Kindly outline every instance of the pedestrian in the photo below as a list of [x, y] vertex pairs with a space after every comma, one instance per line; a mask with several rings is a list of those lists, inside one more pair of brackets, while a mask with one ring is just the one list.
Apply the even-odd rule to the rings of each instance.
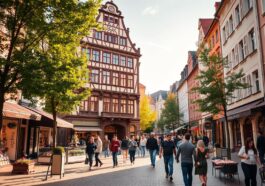
[[138, 146], [136, 140], [135, 142], [135, 138], [136, 137], [132, 136], [130, 141], [129, 142], [129, 152], [131, 165], [133, 165], [135, 161], [135, 155], [137, 147]]
[[209, 139], [207, 135], [206, 136], [206, 132], [204, 132], [204, 134], [202, 138], [203, 141], [206, 148], [208, 148], [209, 143]]
[[141, 151], [140, 147], [141, 149], [140, 144], [140, 138], [137, 134], [135, 141], [137, 142], [137, 147], [136, 152], [137, 150], [137, 155], [139, 158]]
[[107, 135], [105, 135], [105, 137], [103, 141], [103, 150], [105, 159], [107, 157], [109, 157], [109, 150], [110, 140], [109, 140]]
[[197, 143], [196, 153], [195, 158], [195, 175], [199, 175], [199, 178], [202, 184], [202, 186], [206, 186], [207, 182], [207, 165], [208, 151], [205, 147], [203, 140], [199, 140]]
[[257, 148], [259, 155], [260, 163], [264, 165], [265, 165], [265, 161], [264, 157], [265, 151], [265, 137], [263, 133], [263, 131], [259, 130], [258, 134], [257, 143]]
[[89, 140], [86, 147], [86, 153], [88, 158], [89, 166], [89, 170], [91, 170], [93, 162], [93, 157], [95, 153], [95, 151], [97, 147], [94, 141], [94, 137], [91, 136], [89, 139]]
[[171, 182], [172, 180], [173, 182], [173, 176], [172, 178], [173, 172], [173, 152], [176, 158], [176, 150], [174, 142], [171, 138], [171, 134], [168, 134], [163, 142], [162, 142], [160, 150], [159, 157], [160, 158], [161, 158], [163, 154], [163, 157], [165, 166], [166, 178], [169, 178]]
[[259, 160], [255, 146], [252, 138], [247, 138], [246, 141], [245, 146], [242, 146], [238, 154], [238, 155], [241, 159], [241, 164], [242, 168], [245, 178], [245, 185], [248, 186], [256, 186], [257, 184], [256, 178], [257, 172], [257, 164], [259, 164]]
[[143, 134], [140, 141], [141, 156], [141, 157], [145, 157], [145, 153], [147, 140], [145, 136]]
[[118, 166], [118, 161], [117, 157], [119, 150], [120, 146], [120, 142], [118, 141], [117, 136], [114, 136], [112, 140], [110, 145], [110, 149], [112, 153], [113, 163], [113, 168], [116, 166]]
[[99, 158], [99, 156], [102, 151], [102, 142], [101, 138], [97, 135], [95, 137], [96, 141], [96, 143], [95, 141], [97, 147], [95, 151], [95, 159], [96, 163], [95, 163], [94, 167], [98, 167], [99, 163], [100, 164], [100, 168], [103, 164], [102, 162]]
[[122, 140], [121, 144], [121, 148], [123, 157], [123, 163], [126, 163], [126, 161], [128, 157], [129, 142], [129, 138], [127, 136]]
[[151, 167], [152, 165], [154, 169], [155, 168], [156, 156], [159, 149], [158, 144], [158, 142], [156, 138], [155, 139], [155, 134], [153, 133], [151, 133], [150, 137], [147, 141], [146, 147], [149, 151], [151, 162]]
[[177, 155], [176, 160], [177, 158], [177, 163], [179, 163], [179, 157], [181, 154], [181, 166], [183, 178], [185, 186], [192, 186], [192, 175], [193, 165], [194, 151], [195, 147], [194, 146], [190, 141], [190, 134], [188, 133], [186, 133], [184, 139], [177, 152]]

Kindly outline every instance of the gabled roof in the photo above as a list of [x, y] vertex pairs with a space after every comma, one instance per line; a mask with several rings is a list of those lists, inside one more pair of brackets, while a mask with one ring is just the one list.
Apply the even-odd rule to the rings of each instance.
[[161, 94], [162, 99], [164, 100], [168, 99], [167, 98], [168, 91], [162, 90], [160, 90], [156, 92], [151, 94], [151, 96], [155, 101], [158, 100], [158, 99]]
[[203, 30], [204, 34], [205, 36], [208, 31], [210, 27], [213, 20], [212, 18], [200, 18], [199, 21], [199, 28], [201, 26]]

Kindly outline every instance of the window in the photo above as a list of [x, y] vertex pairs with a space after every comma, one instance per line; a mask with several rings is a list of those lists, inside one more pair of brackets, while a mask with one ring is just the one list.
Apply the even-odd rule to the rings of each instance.
[[111, 60], [110, 53], [104, 52], [103, 53], [103, 63], [110, 63]]
[[239, 54], [238, 51], [239, 53], [238, 49], [238, 45], [236, 45], [234, 49], [235, 55], [235, 67], [239, 62]]
[[265, 11], [265, 0], [262, 0], [261, 4], [262, 2], [262, 12], [264, 15]]
[[231, 56], [231, 68], [234, 68], [236, 66], [235, 63], [235, 51], [236, 50], [232, 49]]
[[100, 52], [96, 50], [93, 50], [93, 53], [92, 60], [95, 61], [99, 62], [100, 60]]
[[247, 92], [246, 96], [248, 96], [252, 94], [252, 89], [251, 84], [252, 86], [251, 80], [251, 76], [249, 75], [247, 75], [247, 83], [249, 87], [247, 88]]
[[102, 40], [102, 32], [95, 31], [94, 36], [96, 39]]
[[90, 81], [93, 83], [98, 83], [99, 81], [99, 70], [95, 69], [92, 69], [91, 74]]
[[232, 14], [229, 19], [229, 35], [234, 31], [233, 20]]
[[242, 7], [243, 5], [243, 15], [246, 15], [250, 9], [251, 8], [253, 7], [253, 3], [252, 0], [243, 0], [242, 4], [243, 2]]
[[240, 23], [241, 19], [240, 11], [239, 4], [235, 9], [235, 26], [236, 26]]
[[89, 104], [88, 100], [84, 100], [81, 104], [80, 107], [80, 111], [88, 111], [88, 102]]
[[112, 84], [118, 86], [119, 84], [119, 73], [115, 72], [113, 72], [112, 75]]
[[225, 26], [226, 28], [226, 38], [227, 40], [230, 34], [229, 29], [229, 22], [227, 21]]
[[133, 114], [134, 112], [134, 101], [132, 100], [128, 100], [128, 112], [129, 114]]
[[128, 87], [133, 88], [133, 75], [128, 75]]
[[120, 45], [125, 46], [127, 45], [127, 41], [125, 37], [120, 37]]
[[126, 85], [126, 74], [120, 74], [120, 86], [121, 86], [125, 87]]
[[104, 84], [110, 84], [110, 72], [108, 71], [104, 71], [102, 72], [103, 74], [102, 79], [103, 77], [102, 82]]
[[90, 49], [86, 48], [82, 48], [82, 54], [85, 54], [88, 61], [89, 59], [90, 61]]
[[119, 108], [121, 108], [120, 112], [122, 113], [126, 113], [126, 100], [125, 99], [121, 99], [121, 107]]
[[112, 111], [116, 113], [120, 112], [119, 111], [119, 103], [118, 99], [114, 98], [112, 101], [112, 107], [113, 107]]
[[98, 110], [98, 97], [92, 96], [90, 98], [89, 111], [93, 112], [97, 112]]
[[[245, 98], [247, 94], [247, 87], [246, 89], [242, 89], [242, 98]], [[246, 81], [246, 77], [243, 77], [242, 79], [242, 83], [244, 84], [248, 83]]]
[[112, 57], [112, 64], [117, 65], [119, 65], [119, 56], [115, 54], [113, 54]]
[[104, 98], [103, 101], [103, 111], [106, 112], [110, 112], [110, 98]]
[[242, 39], [239, 43], [238, 48], [239, 46], [239, 61], [240, 63], [243, 59], [244, 61], [245, 56], [244, 55], [244, 45]]
[[226, 30], [225, 25], [222, 30], [223, 42], [223, 43], [227, 40], [226, 35]]
[[119, 58], [121, 58], [121, 62], [120, 65], [122, 66], [126, 66], [126, 57], [122, 56]]
[[253, 84], [254, 82], [253, 89], [254, 87], [253, 93], [256, 93], [260, 91], [259, 78], [258, 71], [257, 69], [254, 73], [253, 71], [252, 77], [253, 75]]
[[104, 41], [116, 44], [118, 43], [118, 37], [114, 35], [106, 33], [104, 35]]
[[106, 15], [105, 14], [103, 20], [106, 21], [108, 21], [108, 16]]
[[250, 52], [249, 50], [250, 53], [257, 49], [256, 38], [256, 36], [253, 28], [249, 33], [250, 47], [249, 48]]
[[244, 51], [244, 56], [245, 58], [248, 54], [248, 35], [246, 35], [243, 39], [243, 45], [244, 49], [243, 47]]
[[127, 58], [128, 66], [130, 68], [134, 67], [133, 66], [133, 59], [131, 58]]

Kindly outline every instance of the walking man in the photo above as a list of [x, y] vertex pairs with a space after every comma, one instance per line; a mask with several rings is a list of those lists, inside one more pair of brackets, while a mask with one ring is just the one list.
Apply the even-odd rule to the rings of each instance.
[[102, 141], [98, 135], [94, 136], [96, 137], [96, 145], [97, 147], [95, 151], [95, 157], [96, 165], [95, 163], [94, 167], [98, 167], [99, 163], [100, 164], [100, 168], [103, 164], [99, 158], [99, 156], [102, 151]]
[[257, 148], [259, 155], [260, 163], [264, 165], [265, 163], [264, 155], [265, 153], [265, 136], [264, 136], [262, 131], [260, 130], [258, 133], [257, 144]]
[[110, 149], [112, 153], [113, 163], [113, 168], [116, 166], [118, 166], [118, 161], [117, 157], [120, 146], [120, 142], [118, 141], [117, 136], [114, 136], [112, 140], [110, 145]]
[[94, 137], [91, 136], [89, 139], [88, 143], [87, 144], [86, 151], [88, 159], [89, 165], [89, 169], [90, 171], [93, 163], [93, 158], [95, 151], [95, 150], [97, 147], [94, 141]]
[[163, 153], [164, 162], [165, 166], [166, 178], [169, 178], [171, 182], [173, 179], [172, 174], [173, 176], [173, 152], [176, 158], [176, 151], [174, 141], [172, 141], [171, 136], [171, 134], [168, 134], [163, 142], [162, 142], [160, 150], [159, 158], [161, 158]]
[[159, 149], [157, 139], [155, 138], [155, 134], [153, 133], [151, 133], [150, 137], [147, 141], [146, 147], [149, 151], [150, 154], [151, 164], [153, 167], [154, 168], [155, 168], [156, 156], [157, 153]]
[[123, 163], [126, 163], [126, 161], [128, 157], [129, 142], [129, 140], [127, 136], [122, 140], [121, 144], [121, 148], [123, 157]]
[[179, 162], [179, 157], [181, 154], [181, 166], [183, 177], [184, 182], [185, 186], [192, 186], [192, 174], [193, 166], [194, 152], [195, 146], [189, 142], [190, 140], [190, 134], [188, 133], [186, 133], [184, 138], [185, 138], [184, 142], [180, 145], [178, 151], [177, 150], [177, 155], [176, 159], [178, 164]]

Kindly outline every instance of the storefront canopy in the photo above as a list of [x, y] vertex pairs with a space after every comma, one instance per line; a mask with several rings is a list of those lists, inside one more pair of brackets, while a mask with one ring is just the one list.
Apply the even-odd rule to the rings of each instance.
[[174, 130], [174, 132], [176, 132], [187, 127], [189, 125], [184, 125], [182, 126], [181, 126]]
[[193, 131], [199, 130], [199, 127], [198, 126], [194, 126], [189, 129], [191, 130], [195, 130]]
[[41, 120], [41, 115], [33, 111], [29, 110], [26, 108], [19, 105], [15, 103], [7, 102], [4, 103], [3, 111], [3, 115], [4, 117], [15, 118], [21, 119], [34, 120]]
[[75, 126], [74, 129], [76, 131], [83, 132], [87, 132], [92, 131], [90, 132], [97, 131], [102, 131], [102, 129], [98, 127], [85, 127], [81, 126], [79, 127]]
[[[46, 112], [42, 110], [34, 109], [29, 107], [25, 107], [28, 109], [32, 111], [41, 115], [41, 116], [46, 118], [50, 120], [53, 120], [53, 118], [52, 114]], [[57, 127], [66, 128], [71, 128], [71, 129], [73, 128], [73, 124], [70, 123], [58, 117], [57, 118]]]

